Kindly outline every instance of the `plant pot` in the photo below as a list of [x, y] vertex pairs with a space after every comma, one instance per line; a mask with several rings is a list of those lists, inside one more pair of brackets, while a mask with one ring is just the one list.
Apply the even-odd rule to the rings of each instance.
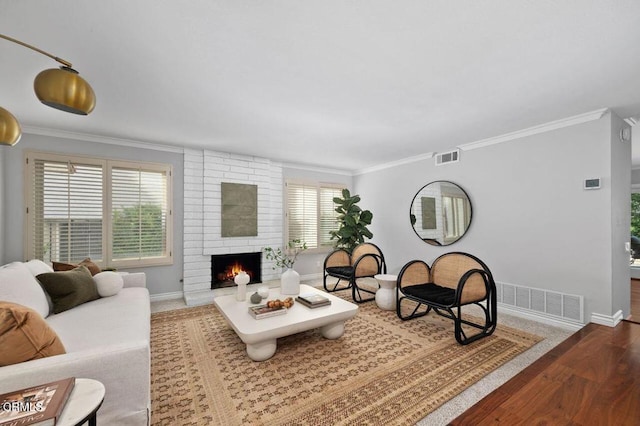
[[281, 288], [280, 293], [283, 295], [295, 295], [299, 294], [300, 290], [300, 276], [295, 270], [291, 269], [287, 269], [281, 276]]

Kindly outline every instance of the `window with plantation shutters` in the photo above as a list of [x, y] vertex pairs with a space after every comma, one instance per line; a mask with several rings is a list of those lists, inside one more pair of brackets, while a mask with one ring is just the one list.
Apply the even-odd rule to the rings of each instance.
[[341, 196], [342, 185], [336, 184], [327, 184], [303, 182], [289, 180], [285, 183], [286, 189], [286, 205], [285, 209], [286, 227], [286, 241], [299, 240], [306, 243], [309, 249], [330, 247], [334, 244], [330, 239], [330, 231], [338, 229], [337, 216], [332, 198]]
[[166, 230], [167, 226], [167, 173], [161, 170], [153, 171], [141, 168], [111, 167], [111, 209], [112, 239], [112, 258], [114, 262], [129, 260], [139, 260], [147, 258], [156, 258], [166, 256], [167, 242]]
[[336, 205], [333, 201], [333, 198], [337, 197], [342, 198], [342, 191], [343, 187], [324, 187], [320, 186], [319, 191], [319, 197], [320, 201], [319, 210], [319, 229], [318, 233], [319, 245], [322, 247], [329, 247], [333, 246], [334, 242], [330, 240], [330, 231], [337, 231], [339, 227], [337, 220], [338, 213], [335, 211]]
[[28, 240], [25, 246], [27, 259], [36, 258], [49, 262], [53, 261], [75, 263], [88, 257], [103, 267], [131, 267], [167, 264], [172, 263], [171, 244], [171, 166], [162, 164], [129, 162], [77, 157], [27, 151], [27, 184], [26, 234]]
[[51, 161], [38, 159], [33, 162], [31, 201], [29, 212], [32, 230], [31, 241], [32, 254], [28, 257], [51, 261], [70, 262], [88, 257], [99, 263], [103, 260], [103, 167], [98, 164], [86, 164], [81, 162], [59, 161]]

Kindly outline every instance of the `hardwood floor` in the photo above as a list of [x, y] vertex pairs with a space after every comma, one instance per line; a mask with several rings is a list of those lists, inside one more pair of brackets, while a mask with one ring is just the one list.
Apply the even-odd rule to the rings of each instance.
[[455, 419], [451, 425], [580, 425], [640, 425], [640, 324], [624, 321], [614, 328], [590, 323]]
[[636, 279], [631, 279], [631, 307], [630, 312], [631, 316], [629, 319], [634, 321], [640, 323], [640, 280]]

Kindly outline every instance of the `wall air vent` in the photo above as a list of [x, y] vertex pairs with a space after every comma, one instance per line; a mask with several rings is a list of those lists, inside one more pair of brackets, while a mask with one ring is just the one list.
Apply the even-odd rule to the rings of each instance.
[[497, 300], [499, 304], [508, 305], [519, 310], [533, 311], [548, 316], [554, 317], [571, 322], [583, 323], [584, 319], [584, 300], [583, 296], [556, 292], [528, 287], [515, 285], [506, 283], [496, 282], [497, 292]]
[[445, 164], [458, 162], [460, 158], [460, 149], [455, 150], [436, 154], [435, 159], [436, 159], [435, 164], [437, 166]]

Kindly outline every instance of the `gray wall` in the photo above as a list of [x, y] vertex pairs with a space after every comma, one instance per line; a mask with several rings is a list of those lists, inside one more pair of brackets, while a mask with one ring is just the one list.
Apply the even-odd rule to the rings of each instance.
[[182, 286], [183, 232], [183, 154], [177, 153], [93, 142], [89, 142], [45, 136], [24, 134], [20, 142], [10, 149], [3, 149], [4, 157], [4, 167], [0, 172], [5, 188], [5, 192], [0, 210], [2, 214], [1, 222], [5, 224], [5, 230], [2, 240], [2, 264], [24, 260], [23, 240], [24, 224], [24, 150], [29, 149], [57, 153], [61, 153], [127, 160], [169, 163], [173, 165], [173, 217], [174, 223], [173, 232], [173, 265], [152, 267], [137, 269], [130, 269], [130, 271], [144, 271], [147, 275], [147, 284], [151, 294], [158, 294], [182, 291]]
[[[632, 192], [640, 192], [640, 165], [635, 164], [634, 165], [632, 161], [631, 180], [632, 188]], [[636, 128], [637, 125], [632, 128], [632, 158], [638, 157], [636, 151], [640, 146], [640, 127]], [[631, 267], [631, 277], [636, 279], [640, 279], [640, 267]]]
[[[610, 316], [620, 308], [628, 315], [628, 302], [620, 302], [624, 295], [617, 292], [613, 301], [613, 282], [625, 279], [623, 271], [613, 273], [612, 265], [619, 267], [624, 255], [620, 249], [628, 239], [629, 225], [624, 210], [629, 204], [629, 182], [614, 193], [611, 186], [630, 178], [630, 149], [623, 148], [618, 139], [612, 140], [612, 117], [608, 114], [602, 119], [477, 149], [461, 152], [461, 162], [442, 166], [434, 166], [434, 159], [423, 160], [357, 176], [354, 181], [355, 189], [363, 198], [361, 207], [371, 209], [375, 217], [372, 226], [373, 240], [384, 252], [391, 272], [397, 273], [408, 260], [421, 259], [430, 262], [439, 255], [449, 251], [465, 251], [476, 255], [485, 261], [491, 269], [497, 281], [585, 296], [585, 321], [589, 321], [592, 312]], [[450, 180], [465, 189], [471, 198], [473, 217], [469, 231], [459, 242], [447, 247], [434, 247], [423, 242], [414, 233], [409, 222], [409, 209], [412, 198], [423, 185], [434, 180]], [[600, 176], [603, 180], [602, 190], [583, 190], [583, 179]], [[626, 238], [622, 239], [621, 232], [612, 232], [612, 222], [615, 229], [626, 229]], [[615, 161], [616, 174], [612, 177], [612, 166]], [[612, 144], [618, 144], [612, 152]], [[626, 264], [627, 281], [629, 268]]]
[[[338, 183], [343, 183], [348, 189], [353, 189], [353, 177], [349, 174], [341, 174], [333, 171], [311, 170], [303, 168], [297, 168], [291, 165], [283, 165], [283, 179], [294, 179], [307, 180], [313, 182]], [[312, 252], [305, 252], [298, 257], [295, 265], [295, 269], [301, 276], [322, 274], [323, 261], [330, 250], [315, 250]]]
[[612, 191], [611, 198], [612, 254], [612, 274], [611, 278], [612, 292], [611, 311], [614, 313], [621, 309], [626, 317], [630, 314], [630, 284], [631, 270], [629, 266], [629, 254], [624, 245], [630, 238], [630, 225], [631, 207], [630, 203], [631, 185], [631, 143], [621, 141], [619, 137], [620, 132], [623, 127], [628, 127], [620, 117], [611, 115], [611, 187]]

